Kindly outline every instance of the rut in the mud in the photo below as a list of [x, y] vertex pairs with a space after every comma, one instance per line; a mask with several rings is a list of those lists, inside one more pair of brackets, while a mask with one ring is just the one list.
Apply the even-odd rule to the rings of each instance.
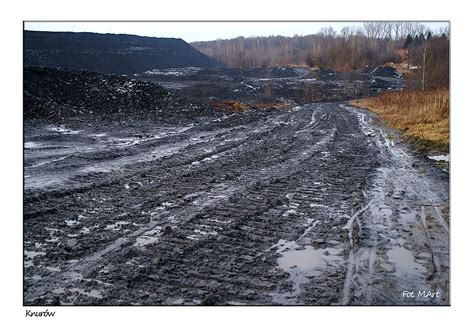
[[[448, 182], [446, 178], [398, 144], [385, 140], [383, 129], [375, 126], [368, 114], [337, 103], [303, 105], [287, 111], [248, 112], [205, 118], [190, 125], [159, 128], [149, 123], [123, 128], [80, 125], [53, 131], [49, 125], [26, 129], [25, 148], [25, 304], [426, 304], [447, 304], [449, 300], [449, 229], [446, 219]], [[439, 291], [440, 297], [406, 300], [401, 293], [406, 290]]]

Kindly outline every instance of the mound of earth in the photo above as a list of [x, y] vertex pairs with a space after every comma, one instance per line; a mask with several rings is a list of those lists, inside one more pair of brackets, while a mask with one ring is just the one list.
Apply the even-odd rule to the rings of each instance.
[[400, 78], [401, 78], [401, 76], [394, 67], [388, 66], [377, 66], [377, 67], [373, 69], [369, 69], [367, 73], [371, 76], [378, 77]]
[[191, 66], [202, 67], [225, 67], [225, 65], [200, 52], [181, 39], [171, 38], [159, 38], [120, 34], [77, 33], [67, 32], [50, 32], [24, 31], [24, 56], [25, 66], [61, 67], [66, 68], [116, 74], [130, 74], [160, 68], [187, 67]]
[[108, 75], [91, 72], [39, 67], [26, 67], [24, 71], [24, 118], [28, 120], [44, 120], [61, 122], [71, 118], [76, 118], [84, 120], [99, 119], [109, 120], [114, 119], [129, 121], [137, 119], [146, 119], [166, 121], [183, 120], [204, 114], [207, 110], [201, 106], [179, 99], [158, 85], [114, 75]]

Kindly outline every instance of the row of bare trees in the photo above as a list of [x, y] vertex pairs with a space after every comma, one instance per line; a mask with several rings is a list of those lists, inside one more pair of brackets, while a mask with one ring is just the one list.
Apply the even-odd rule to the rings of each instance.
[[[214, 41], [196, 42], [192, 43], [198, 50], [226, 64], [230, 67], [239, 68], [279, 66], [304, 66], [333, 69], [339, 71], [350, 71], [383, 64], [388, 62], [399, 63], [409, 58], [412, 67], [421, 67], [421, 70], [413, 68], [413, 75], [418, 76], [420, 71], [421, 88], [429, 87], [434, 83], [449, 79], [449, 32], [447, 28], [431, 31], [424, 25], [416, 22], [366, 22], [359, 26], [343, 27], [339, 33], [330, 27], [322, 28], [318, 33], [304, 36], [296, 35], [292, 37], [277, 36], [259, 37], [241, 37], [225, 40], [219, 39]], [[423, 36], [423, 43], [418, 41], [409, 47], [405, 47], [407, 39], [412, 39]], [[422, 35], [431, 35], [429, 40]]]

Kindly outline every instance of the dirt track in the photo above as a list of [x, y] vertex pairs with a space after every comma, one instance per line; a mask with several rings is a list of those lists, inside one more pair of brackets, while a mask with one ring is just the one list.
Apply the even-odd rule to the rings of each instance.
[[[158, 127], [146, 122], [125, 127], [85, 125], [52, 126], [47, 125], [25, 128], [25, 304], [316, 304], [449, 304], [449, 252], [448, 177], [425, 160], [415, 156], [394, 136], [373, 122], [371, 114], [339, 103], [323, 103], [299, 106], [287, 111], [244, 112], [205, 119], [193, 125]], [[438, 297], [403, 298], [402, 291], [438, 291]]]

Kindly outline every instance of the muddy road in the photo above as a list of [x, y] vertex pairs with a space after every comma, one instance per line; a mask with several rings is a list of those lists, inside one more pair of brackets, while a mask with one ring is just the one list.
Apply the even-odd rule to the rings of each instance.
[[[24, 269], [24, 304], [29, 305], [117, 305], [124, 304], [157, 305], [220, 305], [231, 304], [262, 305], [285, 304], [325, 305], [336, 304], [363, 305], [402, 305], [449, 304], [449, 177], [427, 160], [414, 154], [400, 142], [398, 135], [378, 125], [371, 114], [341, 102], [306, 104], [282, 111], [249, 111], [202, 119], [191, 124], [160, 126], [145, 121], [124, 126], [71, 123], [63, 125], [37, 125], [25, 128]], [[415, 293], [411, 298], [404, 291]]]

